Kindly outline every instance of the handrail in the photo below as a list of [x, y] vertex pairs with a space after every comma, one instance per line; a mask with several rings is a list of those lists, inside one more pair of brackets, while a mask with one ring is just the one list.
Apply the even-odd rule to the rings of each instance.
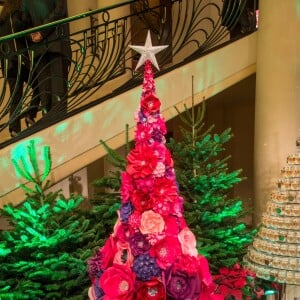
[[95, 9], [90, 11], [86, 12], [73, 16], [65, 18], [42, 25], [34, 27], [8, 35], [1, 37], [0, 38], [0, 43], [8, 40], [24, 36], [37, 31], [41, 31], [45, 29], [55, 27], [55, 26], [67, 23], [91, 16], [98, 13], [104, 12], [135, 2], [135, 0], [129, 0], [124, 2], [113, 5], [108, 6], [104, 8]]
[[[37, 55], [46, 44], [33, 45], [15, 52], [11, 51], [7, 54], [0, 55], [0, 59], [7, 61], [11, 55], [15, 54], [19, 60], [19, 67], [22, 66], [23, 53], [27, 53], [31, 61], [27, 82], [25, 83], [23, 97], [13, 115], [9, 116], [9, 111], [11, 99], [7, 85], [7, 79], [2, 77], [3, 85], [0, 95], [0, 148], [30, 135], [63, 119], [104, 101], [113, 95], [140, 84], [142, 79], [140, 73], [135, 71], [135, 67], [138, 57], [128, 46], [132, 44], [140, 44], [144, 42], [147, 31], [151, 31], [154, 44], [162, 45], [169, 44], [167, 50], [157, 56], [161, 70], [157, 72], [156, 76], [169, 71], [188, 61], [195, 59], [215, 49], [230, 42], [230, 32], [239, 25], [240, 18], [245, 10], [248, 0], [239, 1], [238, 6], [230, 6], [236, 0], [223, 0], [229, 2], [229, 8], [225, 12], [219, 1], [185, 0], [163, 0], [159, 5], [151, 6], [147, 0], [132, 0], [94, 10], [73, 16], [44, 25], [32, 28], [0, 38], [0, 45], [14, 38], [26, 37], [30, 33], [54, 27], [58, 33], [54, 43], [59, 39], [69, 40], [72, 48], [68, 82], [69, 90], [67, 95], [49, 112], [43, 116], [39, 115], [36, 123], [28, 129], [24, 129], [16, 138], [1, 140], [1, 133], [6, 130], [11, 122], [17, 118], [23, 117], [30, 107], [30, 100], [35, 93], [37, 78], [35, 71], [39, 63], [39, 59], [44, 53]], [[96, 24], [90, 24], [85, 27], [75, 28], [76, 21], [92, 17], [96, 20]], [[66, 36], [59, 31], [60, 26], [67, 23], [73, 29], [70, 35]], [[237, 39], [254, 31], [254, 26], [243, 32], [238, 32]], [[121, 9], [123, 13], [121, 17], [113, 17], [111, 13]], [[68, 108], [67, 113], [61, 113], [62, 109], [67, 102]], [[111, 87], [106, 89], [108, 83]]]

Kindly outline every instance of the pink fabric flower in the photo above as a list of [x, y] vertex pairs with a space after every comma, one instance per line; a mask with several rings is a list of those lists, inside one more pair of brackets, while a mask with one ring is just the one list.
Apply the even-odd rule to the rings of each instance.
[[133, 262], [133, 257], [131, 252], [130, 247], [128, 242], [123, 243], [121, 242], [117, 242], [117, 251], [114, 258], [113, 263], [115, 264], [124, 265], [130, 268]]
[[163, 177], [165, 173], [165, 166], [163, 162], [158, 162], [156, 167], [153, 171], [153, 175], [156, 177]]
[[149, 210], [144, 212], [143, 211], [141, 220], [140, 231], [144, 234], [148, 234], [161, 233], [164, 229], [165, 223], [161, 215], [152, 211], [153, 210]]
[[151, 256], [156, 257], [158, 266], [164, 270], [171, 266], [175, 261], [181, 254], [181, 249], [180, 244], [177, 238], [173, 236], [166, 236], [165, 238], [157, 243], [151, 248], [150, 253]]
[[148, 126], [150, 125], [147, 123], [139, 123], [137, 126], [135, 133], [135, 140], [137, 143], [146, 142], [150, 140], [151, 138], [151, 134], [153, 130], [152, 126]]
[[135, 274], [131, 270], [131, 269], [125, 266], [115, 265], [106, 270], [103, 274], [100, 279], [100, 285], [103, 290], [105, 295], [104, 299], [110, 300], [114, 300], [118, 299], [123, 300], [130, 300], [133, 298], [134, 290], [135, 278]]
[[198, 252], [196, 248], [196, 240], [194, 235], [188, 227], [186, 227], [180, 231], [178, 235], [179, 242], [181, 243], [181, 246], [183, 254], [194, 256], [198, 257]]
[[129, 217], [128, 222], [129, 226], [133, 229], [135, 230], [139, 229], [141, 222], [141, 213], [138, 211], [134, 211], [132, 215]]

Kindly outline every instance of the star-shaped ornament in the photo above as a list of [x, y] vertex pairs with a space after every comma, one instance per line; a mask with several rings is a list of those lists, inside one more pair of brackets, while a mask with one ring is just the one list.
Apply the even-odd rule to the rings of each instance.
[[160, 70], [155, 56], [157, 53], [168, 47], [168, 45], [158, 46], [152, 46], [150, 31], [148, 30], [146, 41], [144, 46], [136, 46], [130, 45], [129, 47], [141, 54], [140, 58], [136, 66], [135, 70], [136, 70], [148, 60], [150, 60], [152, 64], [156, 67], [157, 70]]

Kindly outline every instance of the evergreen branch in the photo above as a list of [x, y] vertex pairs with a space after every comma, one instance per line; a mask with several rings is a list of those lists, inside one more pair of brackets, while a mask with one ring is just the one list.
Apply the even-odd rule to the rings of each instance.
[[50, 173], [52, 165], [51, 155], [50, 151], [50, 147], [48, 146], [44, 146], [43, 150], [44, 168], [43, 174], [41, 178], [41, 181], [44, 182], [44, 181], [48, 176]]
[[37, 161], [37, 155], [34, 140], [30, 140], [28, 147], [28, 153], [31, 164], [36, 178], [39, 178], [40, 174], [39, 173], [39, 169]]

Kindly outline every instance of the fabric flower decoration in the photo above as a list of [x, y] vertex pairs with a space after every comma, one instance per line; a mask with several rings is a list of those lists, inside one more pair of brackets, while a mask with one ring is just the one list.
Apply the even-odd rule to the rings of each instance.
[[146, 253], [149, 251], [151, 245], [150, 244], [144, 235], [139, 232], [136, 232], [129, 238], [131, 251], [134, 256], [135, 256]]
[[100, 278], [101, 278], [102, 274], [101, 275], [101, 276], [100, 275], [98, 279], [97, 277], [97, 279], [94, 286], [94, 291], [95, 299], [97, 300], [101, 300], [103, 298], [104, 294], [104, 292], [100, 285]]
[[143, 178], [136, 178], [135, 181], [136, 189], [141, 191], [145, 193], [148, 193], [152, 191], [154, 182], [154, 178], [151, 173], [151, 175]]
[[180, 219], [175, 216], [171, 216], [171, 215], [164, 219], [165, 221], [165, 231], [166, 235], [176, 236], [176, 238], [178, 234], [180, 229]]
[[153, 206], [153, 201], [150, 197], [149, 193], [144, 193], [144, 192], [139, 190], [135, 190], [132, 195], [132, 203], [135, 209], [141, 212], [151, 209]]
[[186, 273], [179, 270], [175, 271], [171, 266], [165, 273], [166, 282], [167, 288], [167, 295], [169, 300], [198, 300], [200, 296], [201, 292], [201, 284], [197, 273], [191, 276], [187, 275]]
[[134, 230], [138, 230], [140, 226], [141, 222], [141, 214], [138, 210], [134, 211], [132, 215], [129, 217], [128, 222], [129, 226]]
[[155, 123], [152, 124], [152, 127], [154, 131], [158, 131], [162, 133], [164, 135], [168, 134], [167, 133], [167, 129], [166, 127], [165, 120], [162, 118], [158, 118]]
[[146, 116], [157, 112], [160, 110], [160, 101], [154, 94], [150, 94], [146, 96], [141, 100], [141, 110]]
[[120, 213], [120, 218], [121, 222], [123, 222], [127, 223], [128, 221], [128, 219], [133, 212], [134, 209], [132, 203], [130, 202], [126, 202], [121, 204]]
[[136, 148], [131, 150], [127, 157], [128, 163], [126, 170], [133, 178], [143, 178], [148, 176], [152, 174], [154, 169], [155, 169], [158, 161], [158, 159], [153, 153], [152, 149], [148, 146], [143, 144], [140, 144], [136, 146]]
[[146, 123], [139, 123], [137, 126], [135, 133], [135, 139], [136, 143], [148, 142], [152, 137], [152, 134], [153, 128]]
[[153, 211], [160, 214], [165, 217], [166, 216], [167, 216], [171, 213], [172, 209], [172, 204], [166, 199], [161, 198], [158, 202], [157, 200], [153, 207]]
[[120, 240], [122, 242], [126, 242], [130, 236], [134, 233], [134, 230], [129, 224], [125, 223], [119, 223], [118, 226], [115, 226], [114, 233], [114, 234], [116, 237], [116, 239]]
[[103, 271], [102, 270], [101, 263], [102, 265], [102, 255], [101, 251], [97, 251], [94, 257], [90, 258], [88, 261], [88, 270], [89, 276], [93, 284], [95, 278], [98, 277], [99, 272]]
[[177, 188], [171, 180], [164, 178], [157, 178], [153, 187], [153, 191], [152, 196], [155, 202], [158, 202], [163, 199], [163, 200], [167, 201], [172, 202], [174, 201], [174, 197], [177, 198]]
[[101, 268], [104, 269], [105, 269], [112, 265], [113, 260], [117, 250], [116, 244], [114, 239], [111, 235], [106, 241], [104, 245], [100, 251], [101, 251]]
[[199, 276], [199, 268], [198, 261], [197, 257], [188, 255], [181, 255], [183, 256], [179, 256], [173, 267], [175, 271], [176, 270], [180, 270], [185, 272], [190, 276], [194, 275], [197, 272]]
[[122, 172], [121, 177], [122, 184], [120, 190], [121, 195], [122, 199], [122, 202], [127, 202], [131, 197], [132, 191], [133, 193], [134, 188], [132, 180], [132, 177], [126, 172]]
[[163, 269], [167, 269], [169, 267], [176, 261], [177, 257], [181, 255], [181, 247], [179, 242], [177, 238], [172, 236], [166, 236], [165, 238], [157, 243], [151, 248], [150, 255], [157, 258], [157, 263], [159, 267]]
[[183, 254], [189, 255], [197, 257], [198, 256], [198, 252], [196, 248], [196, 240], [194, 235], [187, 226], [183, 229], [182, 229], [178, 235], [178, 238], [181, 244], [181, 246]]
[[113, 263], [115, 264], [124, 265], [128, 267], [131, 267], [133, 260], [133, 258], [129, 244], [130, 243], [124, 242], [126, 243], [118, 242], [117, 243], [117, 251], [114, 258]]
[[165, 173], [165, 166], [163, 162], [158, 162], [155, 169], [153, 171], [153, 175], [156, 177], [163, 177]]
[[135, 273], [138, 279], [142, 281], [147, 281], [153, 278], [153, 277], [157, 277], [161, 274], [161, 270], [157, 264], [155, 258], [150, 256], [149, 254], [141, 254], [135, 258], [133, 265], [133, 270]]
[[110, 300], [115, 299], [130, 300], [133, 298], [134, 288], [136, 276], [131, 270], [131, 269], [125, 266], [115, 265], [107, 269], [103, 274], [100, 279], [100, 284], [105, 294], [104, 299]]
[[138, 282], [136, 295], [136, 299], [145, 300], [165, 300], [166, 298], [165, 289], [163, 284], [160, 280], [156, 279], [151, 280], [143, 282]]
[[141, 222], [139, 229], [144, 234], [148, 234], [161, 233], [164, 229], [165, 223], [161, 215], [152, 211], [153, 210], [149, 210], [142, 213]]

